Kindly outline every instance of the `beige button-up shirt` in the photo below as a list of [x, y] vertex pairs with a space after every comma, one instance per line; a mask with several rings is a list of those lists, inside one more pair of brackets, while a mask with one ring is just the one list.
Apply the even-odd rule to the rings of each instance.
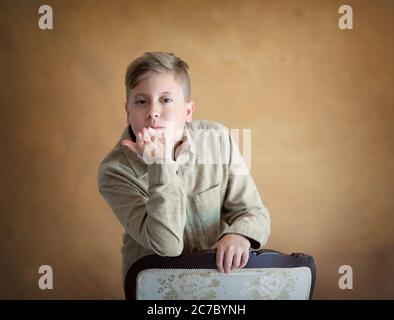
[[190, 123], [186, 123], [182, 143], [176, 150], [176, 162], [147, 164], [143, 158], [121, 144], [123, 138], [131, 139], [129, 128], [124, 130], [118, 142], [100, 164], [98, 174], [98, 184], [100, 192], [124, 228], [122, 252], [123, 262], [123, 284], [128, 270], [134, 262], [145, 255], [156, 254], [163, 256], [176, 256], [210, 248], [225, 234], [236, 233], [249, 238], [252, 249], [259, 250], [267, 242], [270, 231], [270, 215], [262, 202], [252, 178], [228, 129], [219, 123], [205, 120], [195, 120]]

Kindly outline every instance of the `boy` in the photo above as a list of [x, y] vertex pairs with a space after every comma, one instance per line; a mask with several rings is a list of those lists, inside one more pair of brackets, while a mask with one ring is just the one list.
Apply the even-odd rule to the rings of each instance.
[[[236, 159], [241, 157], [227, 128], [217, 122], [191, 120], [195, 106], [190, 97], [190, 82], [186, 63], [171, 53], [147, 52], [129, 65], [125, 76], [127, 125], [119, 141], [101, 163], [98, 174], [99, 190], [125, 229], [122, 251], [123, 261], [123, 281], [132, 263], [146, 255], [177, 256], [216, 247], [216, 264], [219, 272], [229, 272], [246, 265], [249, 257], [249, 249], [260, 250], [266, 242], [270, 232], [270, 217], [260, 198], [250, 174], [237, 171]], [[204, 142], [197, 153], [198, 133], [210, 132], [220, 132], [220, 140], [213, 134], [205, 135]], [[197, 158], [215, 158], [215, 162], [201, 163]]]

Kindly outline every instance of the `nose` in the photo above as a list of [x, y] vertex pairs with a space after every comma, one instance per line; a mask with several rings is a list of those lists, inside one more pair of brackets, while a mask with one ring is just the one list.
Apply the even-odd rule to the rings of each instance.
[[156, 106], [151, 106], [148, 111], [146, 116], [148, 120], [153, 119], [160, 117], [160, 115], [159, 108], [155, 107]]

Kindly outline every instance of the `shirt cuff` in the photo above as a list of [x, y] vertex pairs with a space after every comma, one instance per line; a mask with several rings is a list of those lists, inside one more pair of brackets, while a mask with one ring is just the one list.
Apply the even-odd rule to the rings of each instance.
[[259, 237], [256, 237], [255, 233], [245, 226], [235, 224], [225, 228], [222, 233], [218, 237], [216, 242], [225, 235], [228, 234], [237, 234], [246, 237], [250, 242], [251, 246], [251, 250], [258, 250], [262, 249], [264, 244]]

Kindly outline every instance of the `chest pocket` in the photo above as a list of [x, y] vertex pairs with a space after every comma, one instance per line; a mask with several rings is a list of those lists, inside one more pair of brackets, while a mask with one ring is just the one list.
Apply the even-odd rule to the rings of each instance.
[[200, 227], [200, 239], [197, 240], [202, 244], [203, 249], [208, 249], [214, 245], [220, 233], [220, 219], [221, 215], [220, 190], [220, 184], [218, 184], [204, 191], [197, 193], [193, 195], [193, 200], [196, 207], [199, 219], [201, 224]]

